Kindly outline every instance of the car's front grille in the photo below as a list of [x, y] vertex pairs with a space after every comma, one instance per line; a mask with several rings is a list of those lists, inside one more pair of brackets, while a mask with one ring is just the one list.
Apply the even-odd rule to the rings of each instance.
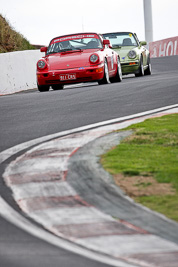
[[48, 84], [56, 84], [60, 81], [58, 80], [46, 80], [45, 83]]
[[81, 81], [79, 80], [83, 81], [81, 80], [87, 80], [88, 81], [92, 80], [92, 77], [79, 77], [81, 78], [77, 78], [76, 81]]
[[[133, 62], [135, 63], [130, 62], [128, 63], [121, 63], [121, 66], [138, 66], [138, 62]], [[131, 63], [132, 63], [132, 64], [131, 65]]]

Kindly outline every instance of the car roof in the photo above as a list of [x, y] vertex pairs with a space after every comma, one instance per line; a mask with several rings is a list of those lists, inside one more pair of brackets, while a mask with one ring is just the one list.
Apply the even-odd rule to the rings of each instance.
[[114, 34], [118, 33], [123, 34], [128, 34], [126, 33], [130, 34], [128, 33], [136, 34], [130, 31], [126, 31], [128, 32], [112, 32], [104, 33], [101, 35], [110, 34]]

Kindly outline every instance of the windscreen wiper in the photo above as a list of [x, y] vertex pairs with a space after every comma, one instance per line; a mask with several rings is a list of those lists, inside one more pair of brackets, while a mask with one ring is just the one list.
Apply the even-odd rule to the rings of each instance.
[[79, 52], [84, 51], [80, 48], [75, 48], [77, 49], [71, 48], [65, 48], [67, 49], [63, 49], [57, 52], [56, 51], [52, 51], [47, 53], [49, 55], [50, 54], [61, 53], [64, 54], [62, 53], [67, 53], [70, 52], [68, 53], [75, 52], [81, 51]]
[[79, 48], [74, 48], [73, 51], [83, 51], [83, 49]]
[[77, 49], [68, 49], [62, 50], [60, 51], [62, 54], [69, 53], [67, 52], [71, 53], [78, 52], [82, 52], [83, 50], [79, 48], [75, 48]]
[[62, 49], [58, 52], [62, 53], [60, 52], [66, 52], [74, 50], [71, 48], [65, 48], [67, 49]]
[[56, 52], [54, 51], [52, 52], [48, 52], [47, 55], [52, 54], [58, 53], [60, 52]]

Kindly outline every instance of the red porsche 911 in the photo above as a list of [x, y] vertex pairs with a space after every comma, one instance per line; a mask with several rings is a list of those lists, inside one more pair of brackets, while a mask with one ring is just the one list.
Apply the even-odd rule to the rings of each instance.
[[52, 39], [48, 47], [42, 47], [39, 51], [45, 52], [45, 56], [40, 59], [37, 63], [37, 80], [38, 90], [41, 92], [48, 91], [50, 87], [55, 90], [63, 89], [64, 85], [68, 84], [88, 82], [97, 82], [100, 84], [106, 84], [110, 82], [122, 82], [122, 74], [120, 61], [120, 57], [115, 51], [111, 49], [110, 40], [104, 40], [100, 34], [94, 33], [79, 33], [70, 35], [60, 36]]

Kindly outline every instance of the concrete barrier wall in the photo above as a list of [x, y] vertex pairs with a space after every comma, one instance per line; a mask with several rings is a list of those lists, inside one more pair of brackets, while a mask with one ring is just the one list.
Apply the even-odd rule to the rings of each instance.
[[37, 88], [36, 81], [36, 64], [39, 58], [40, 59], [43, 55], [44, 57], [44, 53], [41, 53], [40, 50], [29, 50], [25, 51], [21, 51], [6, 53], [1, 53], [0, 56], [0, 95], [12, 94], [13, 93], [21, 91], [30, 89]]
[[178, 36], [176, 37], [174, 37], [158, 41], [154, 42], [152, 42], [149, 44], [149, 48], [150, 54], [152, 58], [154, 57], [158, 57], [169, 56], [178, 55]]

